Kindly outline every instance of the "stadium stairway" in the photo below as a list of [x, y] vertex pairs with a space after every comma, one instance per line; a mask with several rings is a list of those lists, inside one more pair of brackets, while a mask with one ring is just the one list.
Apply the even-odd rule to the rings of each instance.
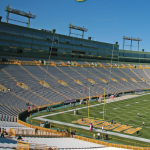
[[[27, 72], [28, 73], [34, 78], [38, 81], [42, 81], [43, 80], [45, 76], [43, 76], [44, 73], [38, 68], [37, 67], [39, 66], [34, 66], [34, 69], [32, 66], [32, 68], [29, 66], [25, 66], [21, 68], [24, 68]], [[63, 91], [59, 91], [55, 89], [54, 89], [52, 85], [53, 85], [52, 82], [53, 81], [55, 86], [55, 84], [57, 84], [52, 78], [51, 82], [47, 82], [45, 77], [46, 84], [47, 83], [51, 84], [50, 85], [49, 89], [50, 88], [54, 90], [54, 91], [67, 98], [68, 99], [70, 99], [70, 97], [69, 97], [63, 93], [61, 92]], [[46, 74], [47, 76], [47, 73]]]
[[[53, 68], [55, 67], [50, 67], [50, 70], [46, 70], [48, 71], [44, 70], [47, 68], [41, 70], [45, 71], [44, 72], [48, 74], [50, 78], [46, 78], [47, 81], [46, 82], [51, 84], [53, 88], [54, 88], [58, 91], [63, 92], [64, 95], [67, 95], [71, 98], [69, 99], [74, 99], [84, 97], [86, 96], [82, 94], [75, 90], [71, 88], [67, 85], [68, 86], [63, 85], [58, 82], [60, 80], [56, 79], [59, 78], [60, 75], [59, 74], [57, 70], [58, 69]], [[54, 75], [51, 74], [54, 73]]]
[[[69, 97], [69, 93], [68, 96], [66, 92], [65, 94], [64, 88], [65, 90], [64, 86], [56, 82], [55, 81], [55, 80], [49, 77], [50, 78], [45, 78], [45, 76], [48, 73], [44, 73], [44, 72], [41, 68], [40, 70], [38, 66], [31, 67], [33, 66], [25, 66], [23, 67], [22, 67], [25, 71], [39, 82], [44, 80], [44, 81], [50, 85], [48, 88], [54, 91], [60, 95], [62, 95], [62, 96], [66, 98], [64, 99], [72, 99]], [[57, 89], [61, 88], [60, 89], [60, 90]], [[45, 75], [42, 75], [44, 74], [45, 74]]]
[[[119, 87], [118, 88], [118, 83], [114, 82], [115, 83], [109, 82], [108, 82], [107, 86], [108, 84], [112, 90], [114, 88], [116, 93], [116, 91], [118, 91], [122, 92], [123, 91], [121, 87], [122, 86], [121, 83]], [[92, 73], [93, 77], [95, 76], [96, 78], [94, 79], [98, 78], [99, 80], [102, 78], [100, 78], [93, 73], [92, 72], [94, 71], [92, 69], [94, 68], [88, 68], [88, 70], [84, 68], [82, 69], [84, 69], [90, 73], [91, 75]], [[110, 81], [110, 77], [106, 75], [104, 76], [107, 77], [107, 80], [105, 81]], [[112, 93], [114, 93], [113, 91]], [[95, 67], [95, 69], [96, 69], [96, 68]], [[89, 70], [90, 70], [91, 71], [89, 71]], [[103, 74], [103, 73], [102, 72], [102, 74]], [[101, 75], [100, 74], [100, 76], [101, 76]], [[105, 85], [106, 85], [106, 84], [105, 83]], [[114, 84], [116, 85], [113, 85]], [[121, 90], [120, 91], [120, 89], [121, 89]]]
[[[45, 100], [45, 101], [49, 101], [47, 102], [51, 103], [53, 102], [43, 97], [36, 93], [32, 91], [28, 88], [29, 89], [25, 89], [27, 90], [31, 93]], [[8, 76], [15, 82], [16, 82], [16, 85], [18, 81], [15, 79], [8, 73], [3, 69], [0, 69]], [[30, 95], [31, 95], [31, 94], [30, 93]], [[30, 102], [29, 101], [29, 103], [30, 103]]]
[[[111, 85], [110, 85], [108, 81], [109, 81], [107, 78], [102, 77], [102, 76], [104, 75], [95, 72], [95, 70], [91, 70], [94, 68], [85, 68], [87, 69], [83, 68], [85, 71], [84, 73], [86, 73], [84, 74], [88, 73], [88, 77], [91, 78], [93, 78], [94, 82], [95, 80], [97, 84], [102, 86], [103, 87], [107, 90], [110, 92], [108, 93], [114, 93], [120, 91], [120, 90], [115, 87]], [[104, 79], [105, 79], [106, 82], [103, 82], [102, 78]], [[97, 77], [100, 76], [101, 78]], [[111, 86], [110, 87], [110, 88], [107, 87]]]
[[150, 78], [145, 70], [143, 68], [143, 72], [145, 73], [144, 79], [145, 78], [147, 82], [148, 80], [149, 82]]
[[[68, 84], [73, 87], [77, 89], [77, 90], [82, 89], [87, 89], [85, 91], [88, 91], [89, 89], [89, 88], [82, 84], [79, 84], [73, 81], [76, 80], [63, 71], [58, 67], [55, 66], [55, 68], [56, 68], [64, 74], [64, 75], [68, 77], [68, 78], [66, 78], [62, 78], [65, 79]], [[94, 92], [96, 91], [90, 90], [96, 94], [94, 95], [98, 95], [100, 93]], [[87, 97], [89, 93], [87, 92], [86, 95]], [[69, 78], [72, 80], [68, 80], [68, 79]], [[74, 86], [75, 83], [76, 86]], [[70, 85], [70, 83], [71, 83], [71, 84]]]
[[148, 78], [147, 82], [150, 83], [150, 78], [149, 73], [150, 75], [150, 70], [149, 69], [145, 69], [143, 70], [146, 75]]
[[140, 88], [138, 84], [137, 86], [137, 83], [130, 79], [132, 78], [125, 73], [124, 74], [124, 70], [123, 72], [119, 67], [118, 70], [118, 75], [120, 75], [120, 76], [128, 81], [129, 84], [130, 82], [130, 86], [132, 83], [133, 89], [134, 90]]
[[[73, 79], [77, 79], [82, 82], [82, 83], [84, 86], [84, 88], [82, 88], [78, 89], [82, 91], [80, 92], [82, 92], [88, 96], [89, 94], [89, 88], [87, 87], [91, 86], [91, 84], [88, 80], [87, 82], [87, 79], [86, 79], [74, 71], [69, 67], [56, 67], [58, 68], [62, 71], [64, 72]], [[91, 90], [91, 96], [93, 96], [97, 94], [98, 93], [99, 95], [99, 92], [97, 92], [93, 90]], [[73, 81], [70, 82], [75, 83]]]
[[[50, 70], [45, 70], [46, 68], [44, 70], [44, 67], [38, 66], [39, 67], [44, 71], [58, 82], [58, 80], [61, 80], [66, 81], [63, 79], [65, 79], [69, 80], [70, 79], [66, 77], [68, 76], [64, 76], [62, 78], [62, 74], [63, 75], [62, 72], [61, 72], [56, 68], [52, 66], [52, 67], [49, 68], [52, 70], [48, 71]], [[70, 83], [69, 86], [67, 83], [68, 87], [67, 85], [68, 88], [76, 93], [79, 93], [77, 94], [81, 97], [78, 98], [82, 97], [80, 98], [85, 97], [87, 96], [85, 95], [84, 94], [79, 92], [79, 88], [78, 91], [75, 89], [74, 88], [79, 85], [75, 83], [73, 87], [70, 87]]]
[[145, 78], [147, 82], [148, 80], [149, 82], [150, 78], [146, 72], [144, 68], [143, 71], [145, 75], [144, 78]]
[[[86, 77], [93, 79], [95, 81], [96, 81], [97, 84], [95, 85], [100, 85], [105, 88], [106, 88], [106, 93], [107, 91], [108, 89], [110, 94], [111, 93], [122, 92], [123, 90], [120, 85], [116, 82], [112, 81], [108, 82], [109, 81], [109, 77], [108, 77], [102, 73], [100, 72], [96, 72], [96, 70], [93, 70], [96, 68], [87, 67], [89, 68], [84, 69], [86, 68], [73, 68], [77, 71], [84, 76], [88, 76]], [[99, 79], [102, 79], [97, 76], [103, 77], [101, 78], [105, 79], [106, 83], [104, 83], [104, 82]]]
[[[143, 89], [149, 88], [149, 86], [146, 82], [141, 79], [143, 78], [141, 78], [135, 73], [136, 69], [128, 69], [129, 75], [130, 77], [135, 79], [137, 82], [138, 83], [142, 86], [142, 90]], [[140, 70], [143, 72], [141, 68]], [[127, 72], [126, 69], [125, 71]], [[135, 71], [134, 72], [134, 70], [135, 70]]]
[[[87, 87], [91, 87], [92, 85], [92, 84], [89, 80], [88, 82], [88, 76], [87, 75], [89, 74], [80, 74], [82, 73], [78, 71], [81, 71], [79, 69], [81, 68], [77, 67], [73, 67], [75, 68], [71, 67], [68, 67], [71, 69], [75, 72], [77, 73], [75, 74], [72, 74], [75, 78], [77, 75], [75, 75], [78, 74], [78, 78], [78, 79], [82, 81], [85, 80], [85, 82], [83, 83], [87, 84]], [[98, 84], [95, 85], [97, 86], [93, 86], [92, 89], [94, 91], [99, 92], [99, 94], [103, 94], [104, 92], [104, 88], [102, 87]], [[109, 93], [109, 92], [106, 88], [106, 92]], [[96, 83], [92, 83], [94, 84]]]
[[[128, 77], [128, 79], [130, 82], [134, 82], [133, 83], [136, 87], [136, 89], [145, 89], [147, 88], [141, 85], [137, 82], [139, 80], [139, 78], [135, 76], [133, 72], [129, 69], [125, 69], [119, 68], [120, 71], [126, 75], [125, 79], [126, 78]], [[135, 79], [136, 81], [136, 82], [132, 81], [131, 78]]]
[[[106, 77], [111, 81], [109, 82], [115, 86], [117, 86], [117, 88], [118, 88], [122, 91], [127, 92], [125, 91], [129, 91], [132, 90], [128, 88], [128, 84], [126, 85], [118, 79], [118, 76], [116, 79], [116, 77], [112, 72], [113, 69], [110, 70], [112, 71], [105, 69], [107, 68], [100, 68], [102, 69], [93, 68], [102, 74], [103, 74], [105, 78]], [[118, 85], [114, 85], [114, 80], [113, 82], [111, 78], [113, 78], [117, 80]]]
[[[129, 91], [133, 91], [136, 87], [131, 83], [127, 81], [127, 82], [121, 79], [125, 76], [124, 75], [120, 70], [117, 69], [119, 68], [113, 68], [111, 71], [111, 77], [112, 75], [115, 79], [116, 77], [118, 81], [127, 87], [128, 87]], [[105, 74], [109, 74], [110, 71], [106, 68], [105, 69]]]
[[[10, 79], [10, 75], [8, 76], [6, 76], [6, 71], [5, 72], [3, 69], [0, 71], [4, 71], [3, 72], [0, 72], [1, 76], [2, 80], [3, 78], [2, 82], [6, 87], [10, 89], [10, 91], [7, 91], [7, 96], [9, 92], [10, 93], [15, 96], [19, 98], [20, 99], [26, 103], [24, 104], [25, 106], [27, 102], [28, 103], [31, 105], [38, 105], [37, 100], [39, 98], [27, 90], [25, 90], [17, 85], [16, 82], [15, 78], [14, 81], [12, 76]], [[28, 108], [26, 107], [23, 108], [23, 109], [20, 110], [24, 110]], [[10, 70], [12, 74], [13, 74], [13, 71], [11, 70]], [[21, 103], [20, 102], [21, 107], [22, 107]], [[6, 69], [6, 67], [4, 68]], [[17, 70], [13, 70], [15, 71]], [[16, 74], [15, 72], [14, 74]], [[19, 103], [17, 104], [19, 105]], [[19, 108], [21, 108], [19, 107], [17, 107]], [[40, 104], [41, 106], [41, 103]]]
[[[21, 78], [21, 80], [22, 82], [28, 85], [29, 85], [30, 89], [34, 92], [37, 93], [43, 97], [48, 98], [46, 99], [52, 98], [54, 103], [55, 102], [62, 101], [67, 99], [70, 98], [57, 91], [52, 88], [51, 87], [51, 86], [47, 88], [48, 87], [45, 87], [38, 83], [42, 80], [40, 80], [34, 76], [27, 70], [24, 67], [20, 66], [16, 66], [16, 68], [14, 68], [15, 71], [19, 73], [20, 71], [20, 73], [18, 76], [16, 73], [13, 75], [19, 82]], [[35, 67], [37, 66], [29, 66], [31, 70]], [[43, 76], [43, 78], [44, 78], [43, 74], [39, 74]], [[12, 71], [8, 72], [11, 73], [12, 73]], [[39, 72], [39, 69], [38, 70]]]
[[[109, 84], [111, 84], [118, 88], [123, 92], [125, 91], [129, 91], [129, 89], [128, 89], [124, 86], [123, 85], [118, 79], [118, 77], [117, 79], [114, 75], [113, 77], [112, 71], [112, 67], [110, 71], [109, 69], [109, 71], [104, 68], [96, 68], [94, 69], [98, 71], [96, 72], [100, 72], [105, 80], [105, 77], [107, 79], [108, 77], [109, 81]], [[115, 82], [111, 79], [114, 78], [116, 80], [118, 81], [116, 82]]]
[[3, 73], [1, 69], [0, 71], [0, 83], [4, 86], [12, 90], [12, 93], [11, 91], [1, 92], [0, 93], [1, 100], [1, 104], [7, 105], [7, 106], [22, 110], [25, 110], [26, 108], [25, 106], [27, 101], [24, 99], [23, 99], [16, 95], [15, 91], [18, 92], [22, 90], [21, 88], [16, 85], [15, 84], [14, 80], [13, 82], [12, 79], [7, 76], [6, 75], [4, 72]]
[[139, 83], [140, 81], [140, 84], [147, 88], [150, 88], [150, 84], [145, 80], [148, 78], [144, 72], [143, 69], [129, 69], [140, 79]]

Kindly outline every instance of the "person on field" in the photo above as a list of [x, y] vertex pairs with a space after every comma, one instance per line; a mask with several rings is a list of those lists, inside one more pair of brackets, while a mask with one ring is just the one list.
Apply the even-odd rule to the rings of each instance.
[[105, 134], [106, 137], [106, 140], [108, 140], [108, 134], [106, 132], [106, 136]]
[[95, 132], [93, 135], [93, 139], [95, 139]]
[[113, 124], [113, 118], [111, 121], [111, 124]]
[[138, 129], [136, 136], [138, 136], [139, 132], [139, 131]]
[[90, 122], [90, 132], [92, 129], [92, 124]]
[[91, 129], [93, 132], [93, 124], [91, 124]]
[[97, 133], [98, 139], [100, 139], [100, 133]]
[[144, 120], [143, 122], [143, 125], [142, 126], [146, 125], [145, 124]]
[[140, 115], [140, 114], [141, 113], [136, 114], [138, 115], [138, 119]]
[[105, 136], [104, 132], [102, 135], [102, 140], [104, 140]]

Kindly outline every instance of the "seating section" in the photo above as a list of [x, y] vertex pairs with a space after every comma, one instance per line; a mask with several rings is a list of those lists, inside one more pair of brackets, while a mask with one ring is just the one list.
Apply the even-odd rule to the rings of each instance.
[[11, 115], [15, 116], [21, 112], [20, 110], [11, 108], [12, 107], [7, 107], [3, 105], [0, 105], [0, 114], [8, 115], [12, 116]]
[[[19, 124], [16, 122], [12, 122], [6, 121], [8, 122], [4, 121], [0, 121], [0, 123], [1, 127], [5, 127], [3, 128], [9, 127], [25, 127], [23, 125]], [[8, 128], [8, 129], [9, 129], [10, 128]], [[7, 129], [7, 131], [8, 131], [8, 130]]]
[[[56, 79], [55, 79], [59, 74], [56, 70], [56, 72], [53, 70], [51, 71], [52, 67], [48, 67], [48, 68], [47, 72], [43, 71], [42, 69], [41, 69], [37, 66], [32, 67], [30, 66], [25, 66], [23, 67], [31, 73], [31, 74], [37, 78], [42, 81], [44, 80], [47, 83], [56, 91], [57, 91], [67, 97], [71, 99], [71, 98], [75, 99], [73, 98], [85, 97], [83, 96], [79, 93], [75, 92], [77, 91], [72, 90], [68, 87], [67, 86], [65, 87], [59, 83], [58, 83]], [[50, 73], [55, 72], [54, 75], [55, 76], [51, 76], [48, 74], [46, 73], [48, 72], [52, 72]]]
[[[47, 104], [47, 101], [46, 101], [33, 93], [28, 90], [24, 90], [16, 84], [17, 83], [13, 80], [11, 79], [13, 78], [19, 82], [23, 82], [24, 83], [24, 81], [30, 82], [30, 85], [34, 84], [35, 87], [36, 85], [35, 86], [34, 81], [30, 76], [31, 80], [26, 78], [28, 78], [28, 76], [25, 77], [25, 75], [24, 70], [20, 69], [20, 67], [16, 65], [15, 64], [12, 68], [11, 64], [10, 66], [6, 66], [4, 70], [11, 76], [13, 77], [11, 78], [5, 74], [1, 69], [0, 74], [1, 78], [0, 80], [2, 85], [10, 89], [12, 91], [4, 95], [8, 96], [6, 95], [12, 95], [12, 93], [14, 93], [13, 98], [14, 96], [16, 100], [17, 98], [16, 102], [16, 106], [13, 104], [16, 107], [15, 108], [23, 109], [23, 111], [26, 107], [23, 106], [28, 102], [32, 104], [37, 105], [37, 106]], [[21, 108], [17, 106], [19, 104], [17, 103], [22, 103]], [[10, 106], [12, 107], [9, 99], [7, 100]], [[24, 84], [28, 85], [28, 83], [26, 83]], [[19, 96], [17, 97], [15, 97], [15, 95]], [[12, 101], [12, 103], [14, 103], [15, 101]], [[19, 98], [21, 97], [22, 99]]]
[[[0, 121], [4, 121], [8, 122], [6, 121], [13, 122], [17, 122], [17, 118], [15, 114], [15, 117], [14, 115], [8, 115], [0, 114]], [[11, 113], [13, 114], [13, 112]]]
[[[132, 83], [134, 83], [132, 81], [130, 82], [131, 81], [126, 78], [127, 76], [122, 72], [118, 69], [116, 68], [111, 69], [111, 75], [110, 72], [110, 68], [105, 68], [105, 74], [109, 75], [110, 73], [111, 78], [113, 78], [117, 79], [117, 80], [120, 84], [125, 85], [123, 86], [127, 88], [127, 90], [132, 91], [136, 89], [136, 85], [135, 87]], [[123, 78], [127, 80], [127, 82], [121, 79]]]
[[[136, 89], [146, 89], [150, 88], [150, 79], [149, 75], [150, 71], [148, 68], [144, 70], [140, 69], [112, 68], [88, 67], [49, 66], [40, 66], [22, 65], [24, 66], [18, 65], [8, 65], [0, 64], [0, 84], [10, 90], [0, 92], [0, 112], [1, 116], [10, 116], [15, 116], [22, 111], [27, 109], [26, 103], [33, 105], [39, 106], [57, 102], [64, 101], [70, 99], [79, 99], [88, 98], [89, 92], [89, 87], [91, 87], [90, 95], [94, 97], [104, 93], [104, 87], [106, 90], [106, 94], [113, 93], [119, 93], [133, 91]], [[24, 61], [40, 60], [41, 59], [32, 58], [8, 57], [6, 58], [16, 59]], [[24, 89], [16, 84], [17, 82], [21, 82], [27, 85], [29, 89]], [[38, 82], [45, 81], [50, 87], [45, 87]], [[77, 61], [78, 64], [91, 64], [91, 62], [83, 62]], [[52, 60], [58, 64], [62, 61], [56, 60]], [[105, 63], [100, 63], [108, 66], [111, 64]], [[60, 81], [64, 81], [65, 85], [61, 84]], [[75, 81], [75, 79], [80, 81], [80, 84]], [[61, 62], [67, 62], [67, 60]], [[7, 118], [3, 117], [1, 118]]]
[[[16, 80], [19, 82], [23, 82], [24, 84], [28, 85], [31, 91], [33, 91], [33, 93], [29, 92], [28, 90], [24, 90], [16, 85], [16, 87], [20, 89], [23, 94], [22, 93], [18, 93], [18, 94], [23, 96], [24, 99], [28, 101], [30, 98], [30, 101], [29, 102], [39, 106], [42, 105], [50, 103], [52, 97], [54, 98], [55, 102], [64, 100], [67, 99], [60, 95], [48, 88], [44, 87], [40, 84], [39, 83], [40, 80], [37, 78], [37, 80], [34, 78], [24, 70], [20, 67], [16, 65], [12, 66], [14, 67], [10, 66], [6, 66], [4, 70], [8, 73]], [[29, 66], [30, 69], [35, 71], [35, 75], [37, 73], [41, 76], [43, 77], [39, 78], [43, 81], [46, 73], [43, 74], [39, 71], [43, 71], [42, 70], [38, 68], [38, 72], [36, 72], [33, 68], [37, 66]], [[44, 97], [42, 98], [34, 94], [35, 93], [36, 93], [41, 96]], [[48, 99], [49, 101], [49, 102], [43, 99], [43, 98]], [[13, 90], [12, 86], [11, 88], [11, 92]], [[15, 82], [13, 85], [16, 84]]]
[[[128, 77], [128, 81], [132, 82], [133, 85], [135, 85], [137, 89], [144, 89], [148, 88], [146, 82], [142, 82], [142, 81], [137, 75], [136, 77], [136, 73], [135, 75], [130, 69], [121, 69], [123, 68], [119, 69], [122, 70], [126, 76], [127, 79]], [[131, 78], [135, 79], [137, 81], [137, 83], [133, 81], [131, 79]], [[140, 80], [140, 83], [138, 83], [139, 82]]]
[[145, 78], [150, 85], [150, 75], [149, 77], [150, 73], [150, 69], [146, 69], [144, 70], [146, 75]]

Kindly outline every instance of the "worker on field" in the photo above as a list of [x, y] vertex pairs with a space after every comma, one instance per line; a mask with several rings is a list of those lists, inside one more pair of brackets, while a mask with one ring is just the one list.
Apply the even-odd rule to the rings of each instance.
[[143, 120], [143, 125], [141, 126], [144, 126], [145, 122]]
[[111, 121], [111, 124], [113, 124], [113, 118]]

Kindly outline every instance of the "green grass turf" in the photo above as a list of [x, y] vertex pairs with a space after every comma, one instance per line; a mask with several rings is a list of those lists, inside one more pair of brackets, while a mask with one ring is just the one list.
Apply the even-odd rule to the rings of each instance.
[[[104, 140], [107, 142], [111, 142], [112, 144], [112, 142], [117, 144], [121, 144], [133, 146], [146, 147], [150, 147], [150, 143], [137, 141], [135, 140], [125, 138], [119, 137], [113, 135], [109, 135], [109, 140]], [[89, 138], [93, 138], [93, 134], [97, 134], [97, 132], [91, 131], [90, 132], [86, 130], [82, 129], [80, 129], [73, 127], [70, 128], [69, 126], [54, 124], [56, 123], [52, 123], [51, 125], [53, 130], [54, 129], [60, 128], [58, 129], [61, 130], [68, 130], [66, 129], [71, 130], [69, 129], [78, 131], [76, 133], [81, 136], [84, 136]], [[38, 125], [40, 123], [44, 121], [34, 120], [33, 123]], [[102, 140], [101, 137], [100, 140]], [[96, 137], [97, 139], [97, 136]]]
[[[150, 95], [146, 95], [144, 96], [140, 96], [136, 98], [126, 99], [127, 100], [116, 101], [109, 103], [105, 104], [105, 119], [104, 121], [112, 122], [111, 121], [112, 118], [114, 121], [114, 123], [118, 123], [130, 126], [133, 126], [133, 128], [141, 127], [142, 128], [139, 133], [139, 137], [150, 139], [150, 123], [149, 119], [150, 113], [149, 109], [150, 103]], [[82, 118], [87, 118], [88, 116], [88, 108], [84, 108], [84, 109], [79, 110], [79, 114], [78, 116], [74, 116], [73, 113], [75, 112], [68, 112], [55, 115], [46, 117], [44, 118], [48, 119], [55, 120], [63, 122], [71, 123], [71, 121], [74, 121]], [[103, 118], [103, 105], [99, 105], [99, 106], [90, 107], [90, 117], [94, 117], [95, 116], [98, 118]], [[122, 138], [109, 135], [112, 137], [116, 137], [113, 139], [112, 140], [119, 143], [127, 144], [127, 143], [119, 140], [119, 139], [123, 139]], [[64, 110], [73, 109], [71, 108], [67, 108], [63, 109], [57, 110], [57, 112], [66, 111]], [[78, 105], [76, 108], [88, 106], [86, 105]], [[48, 112], [40, 114], [42, 116], [50, 113]], [[142, 125], [143, 120], [145, 122], [145, 126], [143, 128]], [[144, 142], [136, 141], [136, 143], [142, 144]], [[140, 113], [140, 117], [138, 118], [137, 114], [138, 112]], [[136, 133], [135, 133], [130, 136], [136, 136]], [[118, 133], [126, 134], [123, 131], [121, 132]], [[97, 103], [91, 103], [90, 106], [95, 104]], [[133, 140], [128, 139], [128, 141], [132, 142]], [[132, 144], [129, 144], [128, 142], [128, 145], [132, 145]], [[145, 143], [143, 144], [148, 145], [150, 144], [145, 144]], [[135, 146], [134, 142], [133, 144], [134, 146]], [[111, 131], [113, 130], [108, 130]]]

